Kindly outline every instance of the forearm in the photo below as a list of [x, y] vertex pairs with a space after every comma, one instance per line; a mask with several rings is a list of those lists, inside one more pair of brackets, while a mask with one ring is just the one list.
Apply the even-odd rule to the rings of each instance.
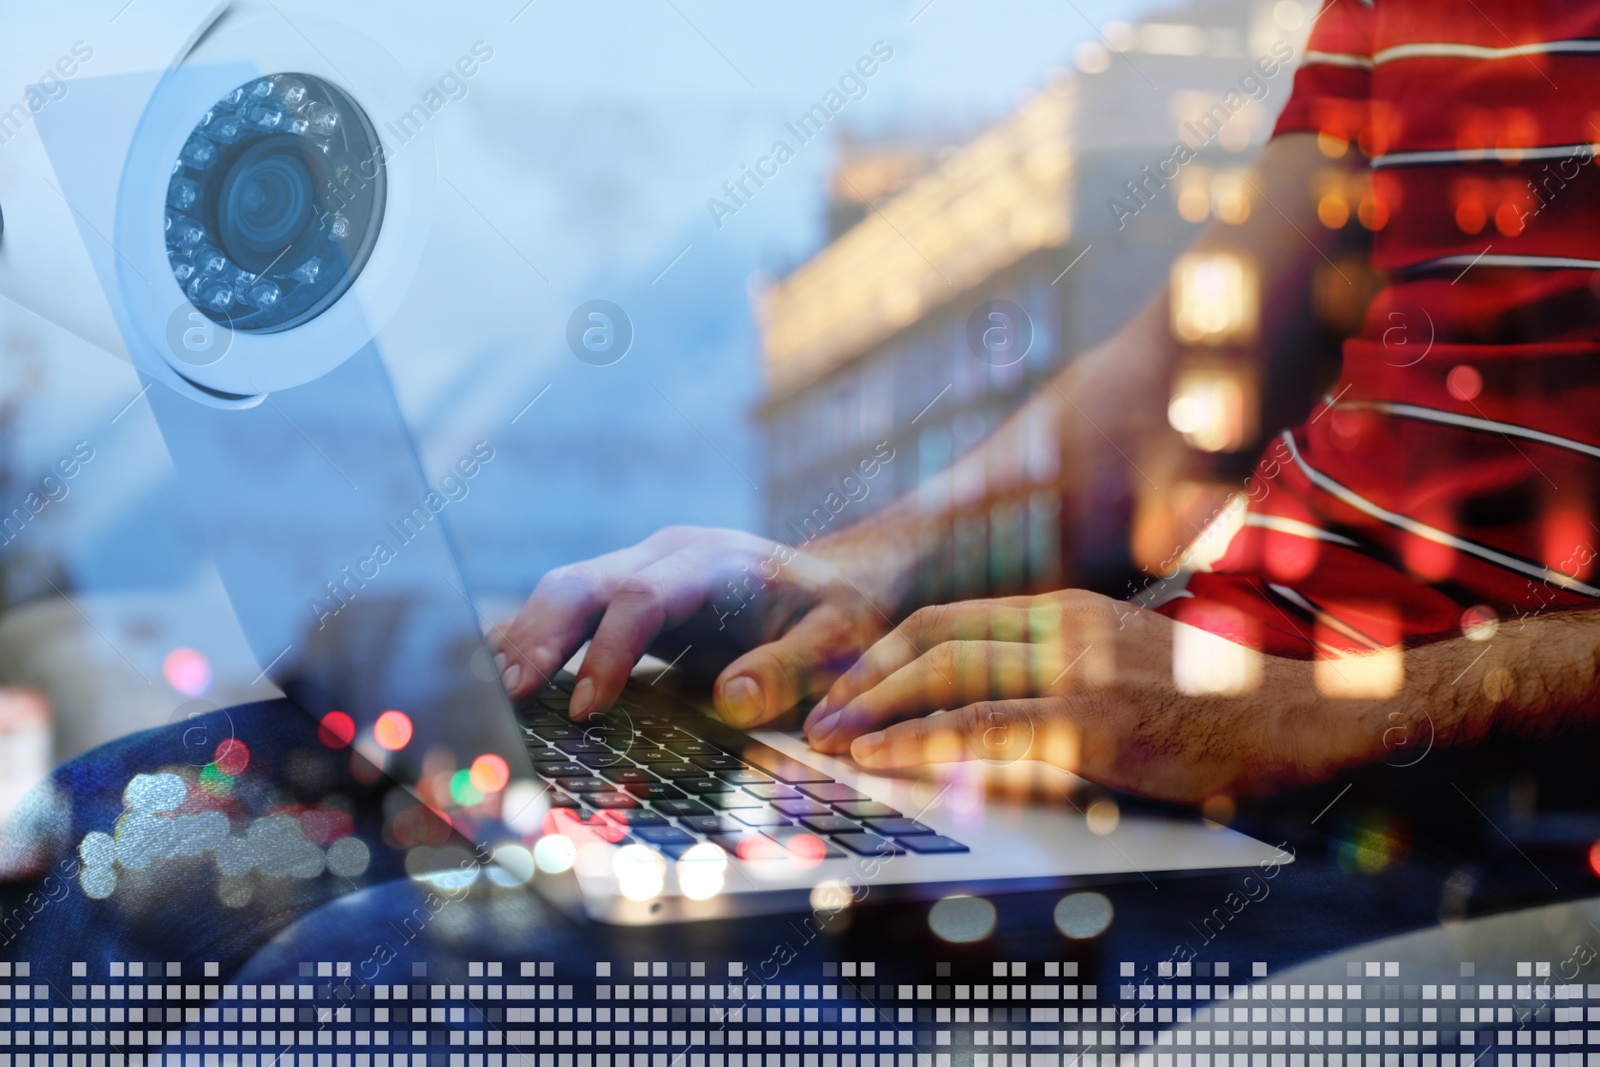
[[[1339, 675], [1325, 665], [1318, 691], [1307, 693], [1304, 707], [1287, 713], [1301, 725], [1292, 732], [1298, 763], [1308, 779], [1321, 779], [1349, 766], [1382, 760], [1407, 762], [1419, 758], [1429, 746], [1468, 746], [1499, 737], [1539, 737], [1591, 727], [1600, 715], [1600, 610], [1554, 613], [1528, 619], [1503, 621], [1481, 640], [1464, 637], [1429, 644], [1403, 653], [1403, 679], [1393, 696], [1345, 699], [1320, 691], [1339, 688]], [[1346, 677], [1358, 678], [1359, 666]]]

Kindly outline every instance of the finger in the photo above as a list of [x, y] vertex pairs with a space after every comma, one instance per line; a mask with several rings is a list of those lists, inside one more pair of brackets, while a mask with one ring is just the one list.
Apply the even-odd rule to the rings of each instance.
[[545, 575], [514, 618], [493, 628], [488, 638], [507, 691], [515, 698], [547, 683], [588, 637], [610, 599], [611, 591], [618, 582], [662, 558], [668, 549], [649, 539], [639, 544], [585, 562], [555, 569]]
[[634, 666], [664, 629], [682, 623], [704, 604], [706, 597], [705, 576], [709, 569], [704, 552], [683, 550], [672, 554], [615, 583], [609, 592], [609, 601], [579, 669], [569, 707], [571, 716], [577, 720], [609, 707], [623, 689]]
[[887, 770], [974, 759], [1003, 764], [1026, 758], [1044, 759], [1070, 770], [1078, 766], [1081, 747], [1079, 731], [1056, 701], [1028, 700], [983, 701], [948, 713], [903, 721], [857, 738], [850, 748], [850, 754], [863, 768]]
[[864, 734], [879, 731], [900, 720], [927, 715], [932, 712], [994, 700], [1020, 699], [1035, 695], [1037, 661], [1041, 655], [1057, 655], [1055, 645], [1039, 646], [1010, 642], [948, 641], [931, 649], [840, 709], [835, 727], [828, 734], [810, 739], [818, 751], [839, 753], [849, 749], [854, 739]]
[[720, 674], [713, 692], [718, 714], [731, 725], [746, 728], [768, 721], [825, 691], [838, 675], [855, 660], [871, 637], [862, 617], [835, 603], [824, 603], [812, 609], [780, 637], [739, 657]]
[[814, 741], [826, 736], [838, 726], [838, 710], [941, 643], [957, 640], [1027, 641], [1034, 630], [1034, 611], [1027, 606], [1031, 598], [972, 601], [921, 608], [870, 648], [833, 686], [807, 717], [804, 730]]

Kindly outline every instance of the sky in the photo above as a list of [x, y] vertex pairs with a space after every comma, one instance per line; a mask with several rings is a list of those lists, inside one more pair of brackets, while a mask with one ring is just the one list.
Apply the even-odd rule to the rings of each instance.
[[[824, 182], [841, 130], [864, 137], [918, 134], [956, 144], [1007, 112], [1067, 63], [1073, 47], [1112, 19], [1133, 19], [1162, 5], [1143, 0], [1019, 0], [1015, 2], [810, 0], [785, 5], [696, 0], [500, 0], [451, 10], [442, 4], [346, 1], [320, 8], [378, 40], [422, 93], [477, 45], [494, 53], [429, 125], [439, 178], [428, 221], [388, 218], [384, 225], [425, 225], [427, 249], [414, 284], [378, 339], [404, 415], [416, 436], [425, 472], [443, 471], [480, 440], [494, 444], [497, 458], [450, 518], [474, 590], [519, 596], [549, 567], [632, 542], [667, 522], [749, 526], [756, 518], [763, 462], [751, 412], [761, 393], [758, 345], [748, 298], [753, 278], [801, 263], [823, 243]], [[93, 439], [97, 458], [47, 516], [44, 539], [66, 562], [69, 581], [87, 591], [183, 587], [205, 558], [156, 427], [131, 368], [0, 300], [0, 339], [35, 346], [42, 379], [27, 391], [17, 441], [7, 458], [23, 488], [80, 439]], [[717, 220], [706, 203], [872, 49], [893, 52], [823, 136], [804, 146], [737, 214]], [[591, 299], [614, 301], [631, 320], [635, 342], [622, 362], [600, 368], [577, 360], [565, 342], [569, 316]], [[16, 360], [0, 367], [0, 389], [22, 388]], [[130, 8], [127, 19], [165, 17], [158, 4]]]

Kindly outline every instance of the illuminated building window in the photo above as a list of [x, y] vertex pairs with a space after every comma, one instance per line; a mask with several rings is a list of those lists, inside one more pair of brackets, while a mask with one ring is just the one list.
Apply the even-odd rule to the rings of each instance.
[[1213, 346], [1246, 343], [1255, 336], [1258, 320], [1258, 283], [1254, 264], [1241, 256], [1225, 253], [1193, 253], [1180, 256], [1174, 264], [1171, 277], [1171, 329], [1176, 339], [1187, 344]]
[[1169, 424], [1180, 433], [1192, 448], [1211, 453], [1237, 451], [1253, 439], [1255, 432], [1255, 382], [1252, 374], [1244, 368], [1207, 361], [1192, 364], [1178, 375], [1174, 383], [1168, 410]]

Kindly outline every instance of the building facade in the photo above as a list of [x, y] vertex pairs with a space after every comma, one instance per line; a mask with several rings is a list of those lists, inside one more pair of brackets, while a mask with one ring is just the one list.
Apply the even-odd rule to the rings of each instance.
[[[1025, 476], [994, 479], [996, 487], [931, 479], [981, 440], [1068, 362], [1113, 333], [1166, 283], [1199, 225], [1213, 218], [1240, 223], [1257, 208], [1244, 174], [1290, 88], [1312, 5], [1252, 0], [1203, 0], [1138, 26], [1112, 25], [1073, 54], [1075, 66], [969, 142], [941, 153], [932, 169], [906, 167], [904, 146], [894, 149], [899, 165], [917, 175], [891, 194], [830, 210], [830, 218], [860, 219], [758, 299], [767, 394], [757, 412], [766, 444], [765, 527], [774, 538], [797, 544], [856, 520], [907, 491], [953, 495], [956, 512], [939, 545], [930, 545], [929, 593], [961, 595], [1051, 587], [1069, 572], [1075, 581], [1114, 585], [1129, 568], [1126, 503], [1110, 500], [1102, 513], [1074, 517], [1074, 537], [1063, 540], [1059, 501], [1050, 489], [1061, 457], [1053, 427], [1042, 426], [1012, 463]], [[876, 455], [880, 465], [871, 481], [859, 478], [861, 459]], [[854, 145], [847, 165], [871, 171], [865, 148]], [[1202, 291], [1230, 281], [1213, 270], [1200, 276]]]

